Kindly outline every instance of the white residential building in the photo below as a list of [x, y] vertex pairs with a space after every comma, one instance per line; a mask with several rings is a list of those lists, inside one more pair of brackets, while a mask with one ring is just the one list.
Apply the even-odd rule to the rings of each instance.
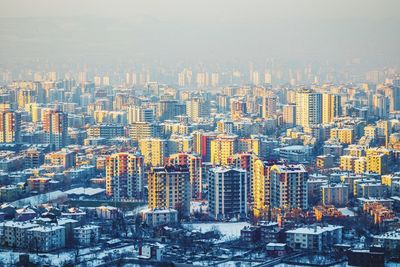
[[373, 236], [374, 242], [374, 243], [378, 244], [383, 245], [386, 250], [390, 251], [394, 251], [398, 249], [400, 245], [400, 229], [398, 229], [396, 230], [384, 233], [380, 235]]
[[297, 229], [286, 231], [287, 244], [294, 249], [298, 249], [318, 251], [323, 251], [329, 249], [332, 245], [337, 243], [341, 243], [342, 239], [342, 226], [329, 225], [325, 226], [318, 226], [314, 226], [297, 228]]
[[8, 221], [6, 222], [1, 224], [0, 227], [3, 229], [0, 232], [3, 232], [1, 243], [5, 246], [19, 248], [26, 248], [28, 247], [28, 243], [27, 234], [28, 230], [38, 227], [38, 224], [36, 224], [28, 222], [22, 222]]
[[178, 221], [178, 214], [177, 210], [173, 209], [148, 209], [144, 211], [143, 211], [142, 215], [144, 220], [148, 226], [155, 227], [163, 225], [171, 224], [179, 222]]
[[76, 243], [83, 246], [87, 246], [91, 244], [95, 244], [99, 239], [100, 234], [99, 231], [100, 227], [95, 225], [85, 225], [78, 227], [74, 228], [74, 239]]
[[27, 239], [29, 248], [31, 251], [35, 251], [46, 252], [66, 247], [65, 246], [65, 227], [63, 226], [48, 225], [45, 225], [34, 228], [27, 230]]

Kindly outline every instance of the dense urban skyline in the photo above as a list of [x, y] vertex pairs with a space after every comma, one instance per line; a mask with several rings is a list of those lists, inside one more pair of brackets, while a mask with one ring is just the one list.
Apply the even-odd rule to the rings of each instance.
[[398, 1], [319, 1], [315, 0], [187, 1], [180, 0], [116, 1], [94, 0], [81, 1], [15, 0], [1, 2], [0, 7], [0, 266], [38, 267], [141, 266], [294, 267], [298, 266], [371, 267], [397, 266], [400, 261], [400, 74]]

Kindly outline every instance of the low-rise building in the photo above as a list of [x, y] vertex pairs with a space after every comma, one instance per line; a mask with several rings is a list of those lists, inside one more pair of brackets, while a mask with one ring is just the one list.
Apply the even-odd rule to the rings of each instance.
[[289, 252], [290, 252], [290, 250], [287, 245], [288, 244], [282, 243], [269, 243], [266, 245], [266, 249], [268, 256], [277, 257], [283, 256]]
[[178, 211], [174, 209], [160, 209], [154, 208], [156, 209], [150, 209], [143, 211], [142, 215], [144, 221], [147, 225], [151, 227], [155, 227], [163, 225], [174, 224], [178, 222]]
[[25, 195], [26, 191], [27, 191], [24, 183], [19, 183], [21, 184], [13, 185], [8, 185], [0, 187], [0, 201], [8, 202], [15, 201], [16, 199], [20, 198]]
[[365, 266], [384, 267], [385, 265], [385, 256], [381, 248], [375, 248], [371, 247], [369, 250], [363, 249], [351, 249], [347, 251], [347, 255], [348, 261], [349, 266]]
[[321, 187], [322, 191], [322, 201], [324, 205], [328, 205], [343, 206], [347, 204], [349, 197], [349, 188], [347, 185], [343, 184], [330, 184], [328, 185], [324, 185]]
[[51, 225], [45, 225], [37, 227], [27, 230], [27, 240], [30, 251], [41, 252], [46, 252], [66, 247], [65, 246], [65, 227], [61, 226]]
[[380, 235], [377, 235], [373, 236], [374, 243], [381, 245], [388, 251], [394, 251], [398, 249], [400, 245], [400, 229], [398, 229], [396, 230], [384, 233]]
[[111, 220], [113, 219], [117, 219], [119, 211], [118, 212], [118, 208], [110, 206], [99, 206], [101, 207], [96, 207], [96, 213], [98, 218], [103, 219]]
[[245, 242], [252, 243], [259, 242], [261, 239], [261, 228], [257, 226], [256, 227], [252, 226], [245, 226], [242, 230], [241, 228], [240, 237], [241, 235], [241, 240]]
[[99, 240], [100, 232], [100, 227], [95, 225], [85, 225], [78, 227], [74, 228], [74, 239], [77, 244], [83, 246], [87, 246], [93, 244], [94, 244]]
[[342, 226], [331, 225], [325, 226], [321, 226], [313, 225], [315, 226], [296, 228], [298, 229], [290, 230], [286, 231], [287, 243], [291, 248], [295, 249], [299, 249], [317, 251], [321, 252], [328, 249], [335, 244], [342, 242]]
[[27, 222], [6, 221], [8, 222], [6, 222], [1, 224], [0, 227], [1, 228], [3, 233], [1, 243], [5, 246], [17, 248], [27, 248], [28, 246], [28, 235], [27, 233], [30, 229], [38, 227], [38, 224]]
[[280, 229], [278, 223], [276, 222], [262, 222], [258, 225], [260, 226], [261, 234], [261, 240], [264, 242], [274, 242], [277, 240]]
[[27, 179], [27, 183], [28, 185], [29, 191], [33, 191], [39, 193], [46, 193], [50, 191], [56, 187], [54, 182], [53, 179], [45, 177], [31, 177]]

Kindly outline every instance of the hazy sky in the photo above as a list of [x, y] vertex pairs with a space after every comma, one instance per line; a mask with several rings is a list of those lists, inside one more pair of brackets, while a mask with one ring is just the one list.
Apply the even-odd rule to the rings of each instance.
[[75, 61], [79, 63], [90, 62], [108, 64], [125, 61], [155, 62], [160, 61], [172, 64], [178, 62], [247, 62], [251, 60], [260, 61], [270, 58], [307, 61], [341, 61], [346, 59], [359, 57], [371, 64], [397, 64], [399, 60], [400, 28], [400, 0], [273, 0], [244, 0], [240, 1], [232, 0], [140, 0], [0, 0], [0, 61], [6, 64], [24, 62], [34, 59], [38, 61], [61, 62]]

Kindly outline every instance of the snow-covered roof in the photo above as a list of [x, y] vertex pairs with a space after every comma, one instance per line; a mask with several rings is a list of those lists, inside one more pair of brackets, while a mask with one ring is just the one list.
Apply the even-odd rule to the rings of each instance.
[[396, 201], [400, 201], [400, 197], [398, 196], [394, 196], [390, 197], [390, 198]]
[[111, 206], [106, 206], [102, 205], [104, 206], [100, 206], [95, 209], [97, 210], [118, 210], [118, 208]]
[[288, 146], [280, 148], [279, 149], [279, 150], [290, 151], [301, 151], [303, 152], [310, 148], [309, 147], [301, 145], [290, 145], [292, 146]]
[[351, 217], [355, 216], [355, 213], [353, 211], [346, 207], [342, 208], [338, 208], [338, 212], [339, 210], [344, 216], [348, 216]]
[[7, 221], [2, 224], [2, 225], [6, 227], [11, 227], [24, 229], [32, 228], [37, 226], [39, 225], [34, 223], [28, 222], [11, 221]]
[[51, 225], [53, 226], [41, 226], [30, 229], [29, 231], [42, 232], [49, 232], [56, 231], [61, 229], [65, 229], [65, 227], [61, 226], [57, 226]]
[[64, 225], [68, 223], [77, 223], [78, 221], [73, 219], [67, 218], [58, 218], [57, 221], [58, 225]]
[[86, 224], [87, 225], [78, 226], [80, 227], [75, 227], [74, 230], [85, 229], [89, 230], [90, 229], [96, 229], [100, 228], [100, 227], [96, 225], [92, 225]]
[[280, 172], [292, 173], [305, 172], [306, 172], [304, 165], [300, 164], [289, 164], [287, 165], [276, 165], [278, 169], [279, 167]]
[[273, 221], [268, 222], [264, 221], [261, 221], [259, 225], [262, 226], [278, 226], [278, 223], [276, 222], [271, 222]]
[[77, 187], [79, 188], [74, 188], [63, 192], [69, 195], [75, 194], [76, 195], [85, 195], [90, 196], [97, 195], [97, 194], [105, 192], [105, 189], [100, 188], [82, 187]]
[[157, 209], [146, 209], [141, 212], [148, 214], [147, 213], [161, 214], [164, 213], [172, 213], [177, 212], [177, 210], [168, 208], [169, 209], [159, 209], [155, 208]]
[[374, 238], [379, 239], [397, 240], [400, 240], [400, 229], [397, 229], [397, 230], [384, 233], [384, 234], [373, 236]]
[[272, 243], [269, 243], [265, 246], [270, 247], [285, 247], [286, 245], [286, 243], [276, 243], [270, 242]]
[[334, 183], [330, 184], [322, 185], [321, 188], [341, 188], [348, 187], [347, 184], [337, 183]]
[[58, 199], [63, 197], [67, 198], [67, 194], [59, 190], [58, 190], [56, 191], [55, 191], [30, 197], [22, 199], [16, 201], [11, 203], [12, 205], [16, 207], [20, 207], [28, 205], [34, 206], [36, 205], [45, 203], [57, 200]]
[[240, 173], [247, 172], [243, 169], [230, 167], [222, 166], [217, 166], [213, 168], [210, 170], [216, 173], [222, 173], [230, 171], [233, 171], [242, 172]]
[[320, 179], [324, 178], [328, 178], [328, 176], [320, 173], [312, 173], [314, 174], [310, 174], [309, 177], [312, 178], [320, 178]]
[[288, 233], [293, 234], [302, 234], [313, 235], [317, 235], [321, 234], [325, 232], [332, 231], [343, 228], [343, 226], [329, 225], [328, 226], [320, 227], [322, 226], [317, 226], [303, 227], [292, 230], [290, 230], [286, 231], [287, 235]]
[[373, 197], [367, 198], [361, 197], [356, 199], [361, 202], [393, 202], [393, 199], [385, 198], [377, 198]]

